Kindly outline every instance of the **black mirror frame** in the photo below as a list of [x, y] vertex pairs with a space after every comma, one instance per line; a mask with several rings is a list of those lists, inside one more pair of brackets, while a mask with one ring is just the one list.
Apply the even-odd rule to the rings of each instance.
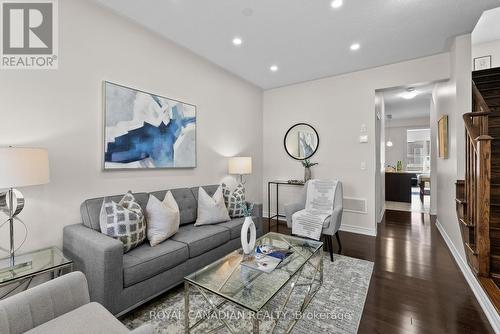
[[[315, 128], [311, 125], [307, 123], [301, 122], [302, 123], [297, 123], [291, 126], [287, 131], [284, 137], [283, 142], [286, 153], [292, 158], [296, 160], [301, 161], [308, 159], [315, 155], [319, 147], [320, 139], [319, 135]], [[304, 125], [308, 126], [313, 129], [314, 132], [317, 138], [317, 144], [316, 148], [312, 154], [308, 157], [304, 158], [297, 158], [290, 154], [286, 146], [286, 139], [289, 133], [294, 127], [298, 126], [300, 125]]]

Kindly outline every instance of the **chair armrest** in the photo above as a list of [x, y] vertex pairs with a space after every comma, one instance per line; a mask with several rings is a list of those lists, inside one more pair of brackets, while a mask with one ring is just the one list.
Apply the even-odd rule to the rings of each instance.
[[87, 281], [83, 273], [79, 272], [72, 272], [22, 292], [4, 300], [0, 301], [0, 333], [22, 333], [29, 330], [89, 303], [89, 294], [87, 286]]
[[82, 271], [87, 277], [91, 301], [99, 302], [111, 312], [115, 314], [114, 306], [116, 302], [114, 299], [119, 295], [123, 288], [123, 245], [121, 241], [114, 239], [81, 224], [66, 226], [63, 231], [63, 250], [65, 254], [74, 261], [75, 269]]
[[145, 324], [131, 331], [130, 330], [130, 334], [154, 334], [154, 326], [153, 326], [150, 324]]
[[322, 233], [328, 235], [333, 235], [340, 229], [342, 218], [343, 212], [343, 208], [335, 208], [332, 213], [329, 223], [328, 227], [323, 228], [323, 229]]
[[293, 204], [289, 204], [285, 205], [284, 209], [288, 228], [292, 228], [292, 215], [297, 212], [301, 210], [305, 209], [305, 205], [302, 203], [291, 203]]

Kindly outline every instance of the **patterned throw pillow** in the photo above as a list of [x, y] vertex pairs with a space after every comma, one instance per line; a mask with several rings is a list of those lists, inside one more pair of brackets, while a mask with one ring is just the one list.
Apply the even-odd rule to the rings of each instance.
[[231, 191], [228, 186], [224, 183], [222, 183], [222, 186], [225, 203], [231, 218], [236, 218], [245, 216], [244, 215], [242, 206], [246, 204], [245, 193], [245, 189], [241, 183], [238, 184], [234, 191]]
[[119, 240], [124, 244], [124, 254], [140, 244], [146, 239], [146, 225], [142, 209], [135, 199], [131, 192], [128, 192], [121, 200], [118, 204], [107, 198], [104, 199], [100, 214], [100, 227], [102, 233]]

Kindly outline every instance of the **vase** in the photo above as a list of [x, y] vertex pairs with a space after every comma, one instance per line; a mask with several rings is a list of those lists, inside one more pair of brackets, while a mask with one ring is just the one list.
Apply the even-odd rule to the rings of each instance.
[[306, 182], [310, 180], [311, 178], [311, 169], [309, 167], [305, 167], [304, 174], [304, 181]]
[[[253, 252], [255, 247], [256, 239], [256, 228], [254, 223], [251, 217], [245, 217], [244, 223], [243, 223], [241, 231], [241, 241], [243, 252], [247, 255]], [[250, 239], [248, 239], [248, 235], [250, 231]]]

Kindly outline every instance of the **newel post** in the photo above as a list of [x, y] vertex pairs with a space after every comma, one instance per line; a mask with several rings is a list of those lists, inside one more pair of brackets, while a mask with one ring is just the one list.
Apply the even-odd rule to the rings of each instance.
[[476, 207], [477, 217], [476, 221], [477, 225], [476, 245], [476, 249], [478, 256], [478, 274], [481, 276], [489, 276], [490, 258], [490, 239], [489, 235], [490, 213], [490, 190], [491, 168], [491, 143], [492, 137], [487, 135], [482, 135], [476, 138], [477, 146], [477, 161], [476, 170], [477, 190]]

